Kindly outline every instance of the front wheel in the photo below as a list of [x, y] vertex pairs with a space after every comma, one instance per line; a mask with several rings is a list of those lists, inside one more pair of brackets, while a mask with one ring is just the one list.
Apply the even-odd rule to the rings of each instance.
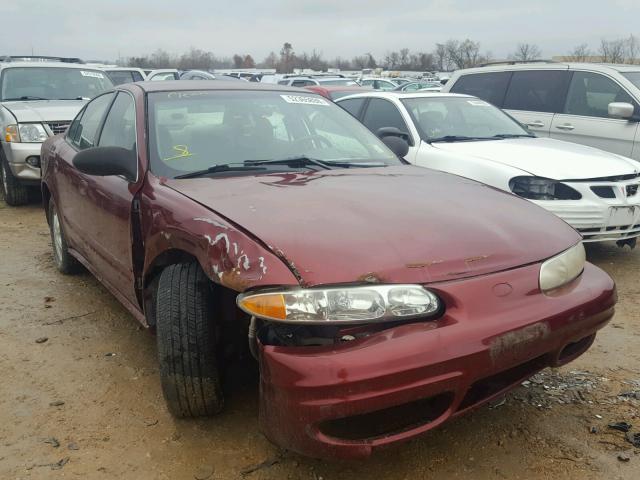
[[2, 187], [6, 203], [11, 206], [18, 206], [27, 204], [29, 198], [28, 193], [28, 188], [17, 180], [11, 171], [10, 168], [5, 160], [0, 159], [0, 166], [2, 181]]
[[156, 308], [156, 325], [160, 374], [163, 393], [169, 409], [175, 417], [195, 417], [212, 415], [221, 411], [223, 406], [223, 397], [216, 353], [217, 347], [213, 293], [210, 282], [198, 264], [194, 262], [168, 266], [161, 274], [158, 285]]

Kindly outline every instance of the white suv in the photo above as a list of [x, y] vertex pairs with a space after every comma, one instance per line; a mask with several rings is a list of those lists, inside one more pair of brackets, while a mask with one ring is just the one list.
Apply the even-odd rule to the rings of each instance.
[[542, 62], [523, 64], [504, 64], [457, 71], [443, 88], [443, 92], [462, 93], [479, 97], [503, 109], [538, 135], [579, 143], [640, 160], [640, 66]]

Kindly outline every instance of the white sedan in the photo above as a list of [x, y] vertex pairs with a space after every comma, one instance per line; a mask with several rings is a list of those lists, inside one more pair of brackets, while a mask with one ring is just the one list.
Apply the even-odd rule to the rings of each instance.
[[405, 158], [410, 163], [467, 177], [526, 198], [556, 214], [580, 232], [586, 242], [614, 240], [621, 246], [626, 245], [635, 246], [636, 237], [640, 235], [640, 163], [625, 157], [580, 145], [547, 138], [538, 138], [504, 112], [484, 101], [472, 96], [436, 93], [371, 92], [341, 98], [336, 102], [357, 118], [373, 132], [382, 137], [390, 135], [405, 137], [409, 145], [409, 151]]

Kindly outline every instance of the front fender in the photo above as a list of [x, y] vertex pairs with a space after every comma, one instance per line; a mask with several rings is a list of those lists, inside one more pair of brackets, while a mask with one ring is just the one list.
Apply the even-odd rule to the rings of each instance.
[[250, 288], [272, 285], [299, 285], [296, 277], [283, 261], [259, 241], [215, 213], [194, 201], [167, 187], [157, 184], [152, 195], [143, 191], [142, 199], [142, 213], [145, 253], [143, 270], [145, 279], [158, 263], [159, 259], [171, 252], [183, 252], [197, 259], [206, 275], [214, 282], [237, 292], [242, 292]]

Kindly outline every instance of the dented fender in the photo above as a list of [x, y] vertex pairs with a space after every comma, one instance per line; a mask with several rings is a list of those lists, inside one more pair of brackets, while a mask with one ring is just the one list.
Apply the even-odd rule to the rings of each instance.
[[[181, 194], [157, 182], [151, 182], [142, 196], [142, 219], [145, 241], [144, 277], [148, 276], [165, 255], [177, 252], [183, 252], [196, 258], [207, 276], [214, 282], [237, 292], [242, 292], [253, 287], [272, 285], [298, 285], [298, 279], [280, 257], [248, 233], [211, 210], [186, 198]], [[154, 195], [153, 201], [148, 194], [152, 193], [151, 189], [163, 189], [162, 195]]]

